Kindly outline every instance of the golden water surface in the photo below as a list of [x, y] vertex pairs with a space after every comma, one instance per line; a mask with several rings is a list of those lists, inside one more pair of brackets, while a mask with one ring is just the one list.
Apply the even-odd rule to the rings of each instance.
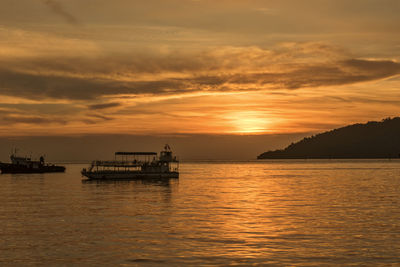
[[289, 160], [283, 161], [182, 163], [180, 179], [167, 181], [83, 182], [79, 172], [85, 165], [67, 165], [67, 173], [43, 174], [0, 175], [0, 266], [29, 265], [132, 266], [233, 265], [290, 266], [327, 266], [335, 265], [392, 266], [400, 263], [400, 160]]

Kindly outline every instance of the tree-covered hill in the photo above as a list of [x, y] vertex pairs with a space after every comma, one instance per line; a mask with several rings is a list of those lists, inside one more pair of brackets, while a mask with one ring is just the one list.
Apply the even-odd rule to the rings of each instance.
[[258, 156], [258, 159], [282, 159], [317, 158], [396, 158], [400, 156], [400, 117], [383, 119], [381, 122], [369, 122], [365, 124], [355, 124], [325, 132], [311, 137], [307, 137], [300, 141], [292, 144], [282, 150], [278, 150], [265, 152]]

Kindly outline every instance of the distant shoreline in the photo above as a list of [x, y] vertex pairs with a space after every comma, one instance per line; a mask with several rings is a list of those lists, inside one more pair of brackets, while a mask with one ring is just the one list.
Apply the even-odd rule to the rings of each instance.
[[[376, 160], [383, 161], [400, 160], [400, 158], [276, 158], [272, 159], [265, 159], [233, 160], [187, 160], [181, 161], [181, 164], [224, 164], [247, 163], [261, 163], [271, 161], [283, 161], [288, 162], [293, 161], [327, 161], [325, 162], [332, 161], [341, 161], [339, 160], [348, 161], [372, 161]], [[54, 162], [56, 164], [81, 165], [90, 165], [92, 161], [84, 162], [60, 161]]]
[[355, 124], [325, 132], [309, 137], [304, 138], [296, 143], [292, 143], [284, 149], [264, 152], [257, 157], [257, 159], [394, 159], [400, 157], [400, 116], [393, 118], [387, 118], [379, 122], [373, 121], [363, 124]]
[[285, 157], [265, 158], [261, 158], [257, 157], [257, 160], [292, 160], [290, 159], [296, 160], [300, 160], [323, 159], [330, 160], [330, 159], [334, 160], [347, 159], [351, 160], [364, 159], [368, 159], [372, 160], [377, 159], [400, 159], [400, 157]]

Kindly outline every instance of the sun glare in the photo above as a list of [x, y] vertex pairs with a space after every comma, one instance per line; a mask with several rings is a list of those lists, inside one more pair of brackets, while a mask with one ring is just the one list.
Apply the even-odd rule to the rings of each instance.
[[267, 132], [271, 123], [269, 119], [262, 117], [266, 115], [255, 112], [237, 112], [239, 113], [234, 113], [227, 116], [232, 128], [231, 133], [244, 134], [259, 134]]

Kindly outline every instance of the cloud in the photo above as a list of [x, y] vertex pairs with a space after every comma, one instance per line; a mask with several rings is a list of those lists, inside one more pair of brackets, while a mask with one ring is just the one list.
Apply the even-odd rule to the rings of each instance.
[[[41, 125], [50, 125], [48, 124], [64, 125], [68, 123], [68, 119], [65, 113], [61, 115], [60, 114], [56, 115], [52, 114], [44, 114], [40, 112], [40, 107], [36, 110], [31, 107], [27, 107], [24, 105], [8, 105], [11, 107], [0, 107], [0, 125], [8, 127], [8, 126], [18, 124]], [[43, 106], [48, 106], [47, 104]], [[49, 111], [48, 113], [53, 113]]]
[[66, 11], [62, 5], [58, 2], [55, 0], [44, 0], [45, 5], [49, 7], [54, 13], [61, 17], [67, 22], [74, 25], [80, 24], [80, 23], [77, 18], [70, 13]]
[[350, 59], [348, 60], [340, 61], [329, 64], [324, 64], [307, 66], [303, 66], [291, 72], [286, 76], [281, 78], [284, 87], [291, 89], [296, 89], [304, 87], [315, 87], [352, 84], [377, 80], [386, 78], [400, 74], [400, 64], [396, 62], [388, 60], [378, 60]]
[[[195, 53], [174, 51], [147, 53], [126, 53], [118, 55], [110, 55], [81, 57], [65, 56], [50, 56], [8, 58], [0, 64], [0, 94], [35, 99], [50, 98], [84, 100], [94, 100], [104, 96], [129, 95], [160, 95], [183, 94], [197, 92], [214, 92], [295, 89], [351, 84], [382, 79], [400, 74], [400, 63], [390, 60], [370, 60], [353, 58], [339, 48], [321, 43], [306, 43], [302, 44], [288, 43], [270, 50], [253, 47], [227, 47]], [[119, 103], [106, 103], [88, 105], [93, 110], [117, 107]]]
[[103, 121], [109, 121], [114, 119], [115, 118], [99, 114], [88, 114], [88, 115], [91, 119], [95, 119]]
[[31, 116], [11, 115], [4, 115], [6, 116], [1, 116], [0, 119], [1, 124], [5, 125], [24, 124], [30, 124], [34, 125], [43, 124], [66, 124], [67, 122], [66, 120], [62, 119], [47, 118], [38, 116]]
[[121, 103], [115, 102], [110, 102], [112, 103], [97, 104], [93, 104], [88, 106], [89, 109], [94, 110], [108, 109], [109, 108], [117, 107], [121, 106]]
[[137, 81], [127, 82], [116, 80], [105, 80], [101, 78], [79, 78], [64, 76], [49, 75], [43, 74], [42, 75], [11, 71], [0, 69], [0, 78], [1, 84], [0, 94], [9, 95], [37, 99], [47, 98], [84, 99], [94, 99], [100, 96], [107, 95], [130, 94], [154, 94], [181, 93], [185, 91], [183, 81], [169, 79], [158, 81]]

